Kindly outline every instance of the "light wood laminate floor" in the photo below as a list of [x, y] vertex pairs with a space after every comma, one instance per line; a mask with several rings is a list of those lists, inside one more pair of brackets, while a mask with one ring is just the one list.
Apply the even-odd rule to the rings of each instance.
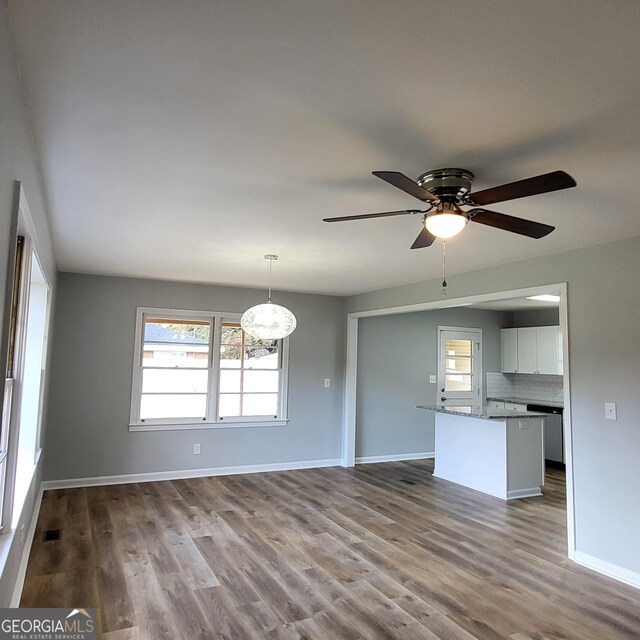
[[[431, 460], [324, 469], [49, 491], [45, 492], [29, 562], [21, 607], [97, 607], [104, 640], [219, 639], [339, 639], [541, 640], [546, 639], [619, 640], [640, 638], [640, 591], [584, 569], [566, 559], [564, 476], [552, 470], [543, 497], [505, 502], [433, 477]], [[44, 529], [60, 528], [60, 541], [42, 542]]]

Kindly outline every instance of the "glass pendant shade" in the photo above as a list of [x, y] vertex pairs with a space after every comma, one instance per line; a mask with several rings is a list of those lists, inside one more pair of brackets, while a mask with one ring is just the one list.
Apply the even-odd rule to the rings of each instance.
[[243, 330], [251, 335], [261, 339], [281, 339], [291, 334], [296, 328], [296, 319], [293, 313], [286, 308], [268, 301], [268, 302], [251, 307], [244, 313], [241, 319], [241, 325]]
[[426, 229], [433, 235], [440, 238], [449, 238], [454, 236], [461, 232], [467, 222], [466, 216], [462, 214], [446, 212], [440, 213], [436, 212], [426, 218], [425, 225]]

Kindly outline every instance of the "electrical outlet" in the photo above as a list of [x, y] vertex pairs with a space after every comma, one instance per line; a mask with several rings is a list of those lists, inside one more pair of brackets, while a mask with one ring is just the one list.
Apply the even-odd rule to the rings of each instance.
[[331, 384], [331, 382], [330, 378], [325, 378], [324, 381], [324, 388], [330, 388]]
[[200, 444], [194, 444], [193, 451], [194, 455], [198, 455], [201, 453], [201, 449]]
[[437, 379], [436, 375], [430, 375], [429, 378], [429, 383], [432, 384], [436, 384], [437, 380]]
[[617, 412], [616, 403], [610, 402], [605, 402], [605, 419], [614, 421], [617, 420]]

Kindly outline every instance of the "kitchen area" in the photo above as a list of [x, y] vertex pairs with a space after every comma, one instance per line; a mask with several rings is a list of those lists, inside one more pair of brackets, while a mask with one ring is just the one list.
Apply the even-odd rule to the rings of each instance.
[[[538, 308], [536, 314], [517, 313], [517, 307], [530, 305], [538, 301], [527, 298], [507, 302], [513, 306], [511, 323], [520, 325], [500, 328], [500, 371], [482, 371], [482, 332], [479, 328], [439, 327], [438, 385], [441, 395], [437, 404], [418, 404], [417, 408], [435, 412], [435, 476], [508, 500], [537, 496], [541, 495], [548, 466], [565, 470], [563, 408], [563, 335], [557, 320], [557, 307]], [[558, 302], [553, 295], [543, 295], [541, 302]], [[532, 319], [549, 323], [529, 327]]]
[[[433, 475], [506, 500], [541, 496], [547, 467], [564, 468], [563, 433], [563, 341], [560, 326], [555, 324], [538, 326], [501, 327], [500, 332], [500, 371], [483, 371], [483, 330], [478, 327], [438, 326], [438, 357], [437, 384], [440, 396], [435, 404], [418, 404], [416, 408], [435, 413], [435, 466]], [[555, 320], [555, 308], [544, 313], [547, 322]], [[527, 319], [512, 312], [511, 324], [517, 319], [526, 325]], [[511, 301], [511, 305], [529, 305], [529, 298], [519, 301]]]
[[505, 328], [501, 330], [501, 372], [486, 372], [486, 394], [487, 406], [491, 408], [538, 412], [546, 414], [544, 425], [544, 456], [547, 466], [565, 469], [563, 408], [564, 404], [563, 363], [563, 341], [561, 329], [557, 324], [552, 326]]
[[555, 376], [553, 380], [540, 379], [542, 376], [505, 376], [489, 373], [488, 377], [487, 406], [491, 408], [545, 413], [544, 432], [544, 455], [546, 466], [565, 469], [564, 435], [564, 428], [562, 386], [562, 376]]
[[564, 339], [559, 318], [559, 296], [553, 290], [540, 295], [466, 303], [447, 309], [362, 319], [359, 326], [356, 450], [356, 463], [435, 458], [435, 475], [508, 500], [542, 494], [546, 470], [555, 467], [561, 474], [565, 464], [563, 411], [565, 394], [563, 360]]

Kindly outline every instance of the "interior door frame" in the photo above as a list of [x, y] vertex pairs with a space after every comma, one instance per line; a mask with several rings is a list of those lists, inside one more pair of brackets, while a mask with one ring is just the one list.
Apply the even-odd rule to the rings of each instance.
[[[442, 389], [443, 383], [444, 372], [441, 368], [442, 359], [443, 355], [442, 350], [442, 333], [447, 332], [474, 333], [478, 335], [478, 341], [477, 354], [472, 353], [472, 379], [476, 379], [478, 383], [477, 385], [478, 393], [475, 399], [475, 404], [482, 403], [483, 391], [483, 381], [482, 344], [483, 339], [482, 334], [482, 329], [475, 327], [461, 327], [443, 326], [437, 325], [437, 385], [440, 390], [436, 394], [445, 393]], [[458, 397], [454, 397], [450, 400], [461, 400], [462, 398]], [[473, 366], [474, 364], [477, 365], [477, 374]]]
[[563, 365], [565, 430], [564, 437], [566, 460], [567, 536], [569, 559], [575, 560], [575, 542], [576, 538], [575, 523], [575, 501], [571, 399], [571, 377], [569, 357], [569, 347], [570, 339], [568, 318], [567, 281], [537, 286], [435, 301], [381, 308], [347, 314], [346, 353], [342, 435], [343, 440], [341, 465], [345, 467], [355, 467], [357, 378], [358, 362], [358, 323], [360, 318], [393, 315], [465, 306], [482, 302], [490, 302], [554, 292], [560, 295], [559, 308], [559, 321], [563, 338]]

